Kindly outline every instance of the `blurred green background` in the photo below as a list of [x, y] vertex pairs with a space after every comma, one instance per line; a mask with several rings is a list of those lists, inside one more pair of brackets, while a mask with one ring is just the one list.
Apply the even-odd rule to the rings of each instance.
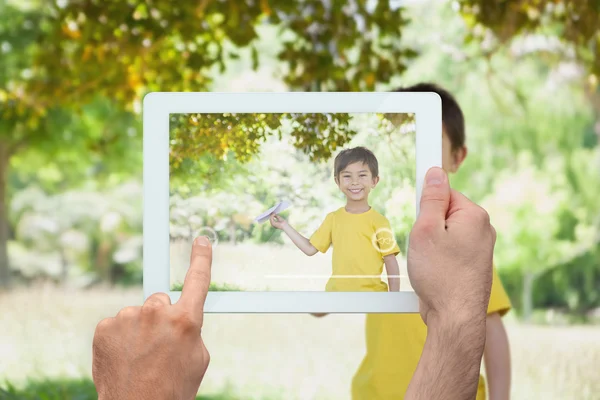
[[[91, 342], [96, 322], [128, 305], [141, 304], [141, 296], [141, 100], [147, 91], [383, 91], [423, 81], [437, 82], [455, 94], [465, 112], [469, 154], [459, 173], [450, 179], [453, 185], [490, 211], [498, 236], [494, 261], [515, 308], [505, 319], [511, 344], [513, 399], [598, 399], [600, 352], [600, 146], [600, 8], [597, 2], [557, 0], [508, 2], [496, 0], [422, 1], [257, 0], [252, 2], [189, 1], [179, 5], [168, 1], [0, 0], [0, 285], [0, 398], [95, 398], [91, 386]], [[208, 315], [204, 334], [213, 358], [200, 393], [217, 398], [348, 399], [351, 380], [364, 353], [364, 315], [332, 315], [322, 319], [301, 315]], [[307, 133], [297, 152], [326, 159], [345, 139], [325, 143], [317, 134]], [[205, 155], [214, 159], [236, 156], [234, 147]], [[263, 143], [259, 137], [248, 148], [258, 150]], [[227, 242], [230, 227], [219, 233]]]

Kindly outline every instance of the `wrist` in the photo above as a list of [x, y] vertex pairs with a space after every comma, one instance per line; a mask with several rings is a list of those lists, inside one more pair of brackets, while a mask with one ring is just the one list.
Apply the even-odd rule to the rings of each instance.
[[180, 400], [179, 397], [175, 397], [173, 392], [171, 392], [154, 387], [152, 387], [151, 390], [145, 389], [136, 390], [134, 394], [119, 393], [115, 392], [109, 395], [99, 395], [97, 400], [145, 400], [149, 398], [158, 398], [168, 400]]
[[423, 352], [416, 370], [407, 392], [406, 398], [417, 399], [448, 398], [456, 399], [469, 398], [475, 398], [477, 391], [477, 385], [485, 342], [485, 315], [477, 312], [441, 312], [433, 310], [427, 314], [427, 335]]
[[430, 309], [427, 315], [427, 324], [429, 325], [430, 321], [440, 327], [448, 329], [452, 329], [484, 323], [487, 317], [487, 308], [481, 307], [463, 307], [448, 305], [442, 309]]
[[482, 352], [485, 345], [486, 321], [486, 316], [485, 312], [467, 313], [463, 312], [453, 313], [446, 313], [430, 312], [427, 317], [427, 321], [428, 337], [430, 331], [433, 338], [443, 338], [452, 340], [458, 351], [468, 348], [476, 352]]
[[155, 383], [147, 386], [137, 383], [123, 384], [113, 387], [107, 391], [106, 390], [98, 391], [98, 400], [143, 400], [151, 398], [170, 400], [182, 400], [168, 384], [170, 382], [165, 382], [164, 378], [155, 378], [151, 380]]
[[487, 316], [485, 309], [477, 310], [468, 310], [464, 309], [462, 310], [444, 310], [440, 311], [436, 310], [430, 310], [427, 316], [427, 325], [432, 324], [439, 328], [452, 330], [479, 324], [484, 324]]

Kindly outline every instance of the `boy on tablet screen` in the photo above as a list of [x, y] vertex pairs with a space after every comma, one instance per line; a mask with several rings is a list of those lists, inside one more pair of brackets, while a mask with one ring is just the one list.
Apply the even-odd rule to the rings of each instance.
[[[285, 232], [295, 245], [308, 256], [312, 256], [319, 252], [325, 253], [333, 245], [332, 264], [332, 276], [326, 285], [326, 291], [344, 291], [348, 292], [365, 291], [399, 291], [399, 267], [395, 256], [400, 252], [391, 230], [389, 220], [369, 206], [368, 198], [370, 191], [375, 188], [379, 181], [377, 159], [371, 151], [362, 146], [344, 150], [337, 155], [334, 162], [334, 180], [346, 198], [346, 205], [328, 214], [316, 232], [308, 239], [299, 233], [280, 216], [272, 213], [270, 220], [272, 226]], [[381, 278], [384, 263], [388, 277], [389, 287]]]

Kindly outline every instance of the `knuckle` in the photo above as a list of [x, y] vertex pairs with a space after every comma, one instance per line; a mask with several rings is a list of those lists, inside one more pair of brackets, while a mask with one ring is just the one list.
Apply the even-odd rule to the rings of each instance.
[[148, 298], [144, 304], [144, 308], [159, 308], [167, 305], [170, 303], [170, 299], [168, 295], [165, 293], [156, 293], [148, 297]]
[[491, 217], [489, 213], [484, 209], [482, 208], [484, 223], [489, 226], [491, 226]]
[[107, 343], [109, 343], [113, 326], [114, 318], [105, 318], [98, 323], [93, 337], [92, 344], [93, 354], [96, 354], [106, 348]]
[[497, 238], [497, 232], [493, 225], [490, 225], [491, 229], [492, 237], [492, 241], [495, 245]]
[[161, 306], [156, 306], [152, 304], [144, 304], [144, 306], [142, 306], [141, 312], [142, 318], [147, 318], [154, 319], [158, 317], [162, 308]]
[[483, 208], [479, 206], [478, 205], [475, 209], [474, 213], [474, 217], [477, 222], [482, 225], [490, 225], [490, 216], [488, 212]]
[[130, 306], [122, 309], [118, 312], [117, 317], [119, 319], [129, 319], [134, 318], [138, 315], [138, 311], [137, 307], [135, 307]]
[[97, 324], [95, 332], [97, 337], [101, 336], [107, 332], [110, 328], [112, 326], [113, 318], [104, 318]]
[[175, 331], [178, 335], [185, 336], [194, 333], [199, 333], [200, 329], [196, 322], [194, 320], [192, 316], [189, 312], [179, 312], [174, 314], [172, 321], [173, 326]]
[[194, 355], [198, 364], [203, 366], [205, 370], [208, 366], [210, 362], [211, 357], [209, 352], [204, 342], [200, 336], [198, 351], [195, 352]]
[[210, 363], [211, 358], [210, 353], [206, 347], [204, 347], [204, 362], [207, 367]]

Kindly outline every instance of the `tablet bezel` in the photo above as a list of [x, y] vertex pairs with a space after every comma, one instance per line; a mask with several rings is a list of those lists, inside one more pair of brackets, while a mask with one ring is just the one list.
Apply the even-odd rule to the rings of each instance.
[[[419, 203], [424, 177], [429, 167], [442, 165], [442, 123], [441, 98], [434, 92], [387, 93], [331, 92], [250, 93], [154, 92], [146, 95], [143, 101], [143, 191], [144, 197], [143, 220], [143, 281], [144, 299], [157, 292], [168, 293], [173, 304], [179, 299], [181, 292], [170, 291], [169, 188], [169, 115], [177, 113], [289, 113], [414, 113], [416, 122], [416, 216], [419, 211]], [[205, 312], [211, 313], [418, 313], [418, 299], [414, 292], [314, 292], [305, 291], [291, 292], [274, 291], [270, 292], [209, 292], [205, 304]]]

